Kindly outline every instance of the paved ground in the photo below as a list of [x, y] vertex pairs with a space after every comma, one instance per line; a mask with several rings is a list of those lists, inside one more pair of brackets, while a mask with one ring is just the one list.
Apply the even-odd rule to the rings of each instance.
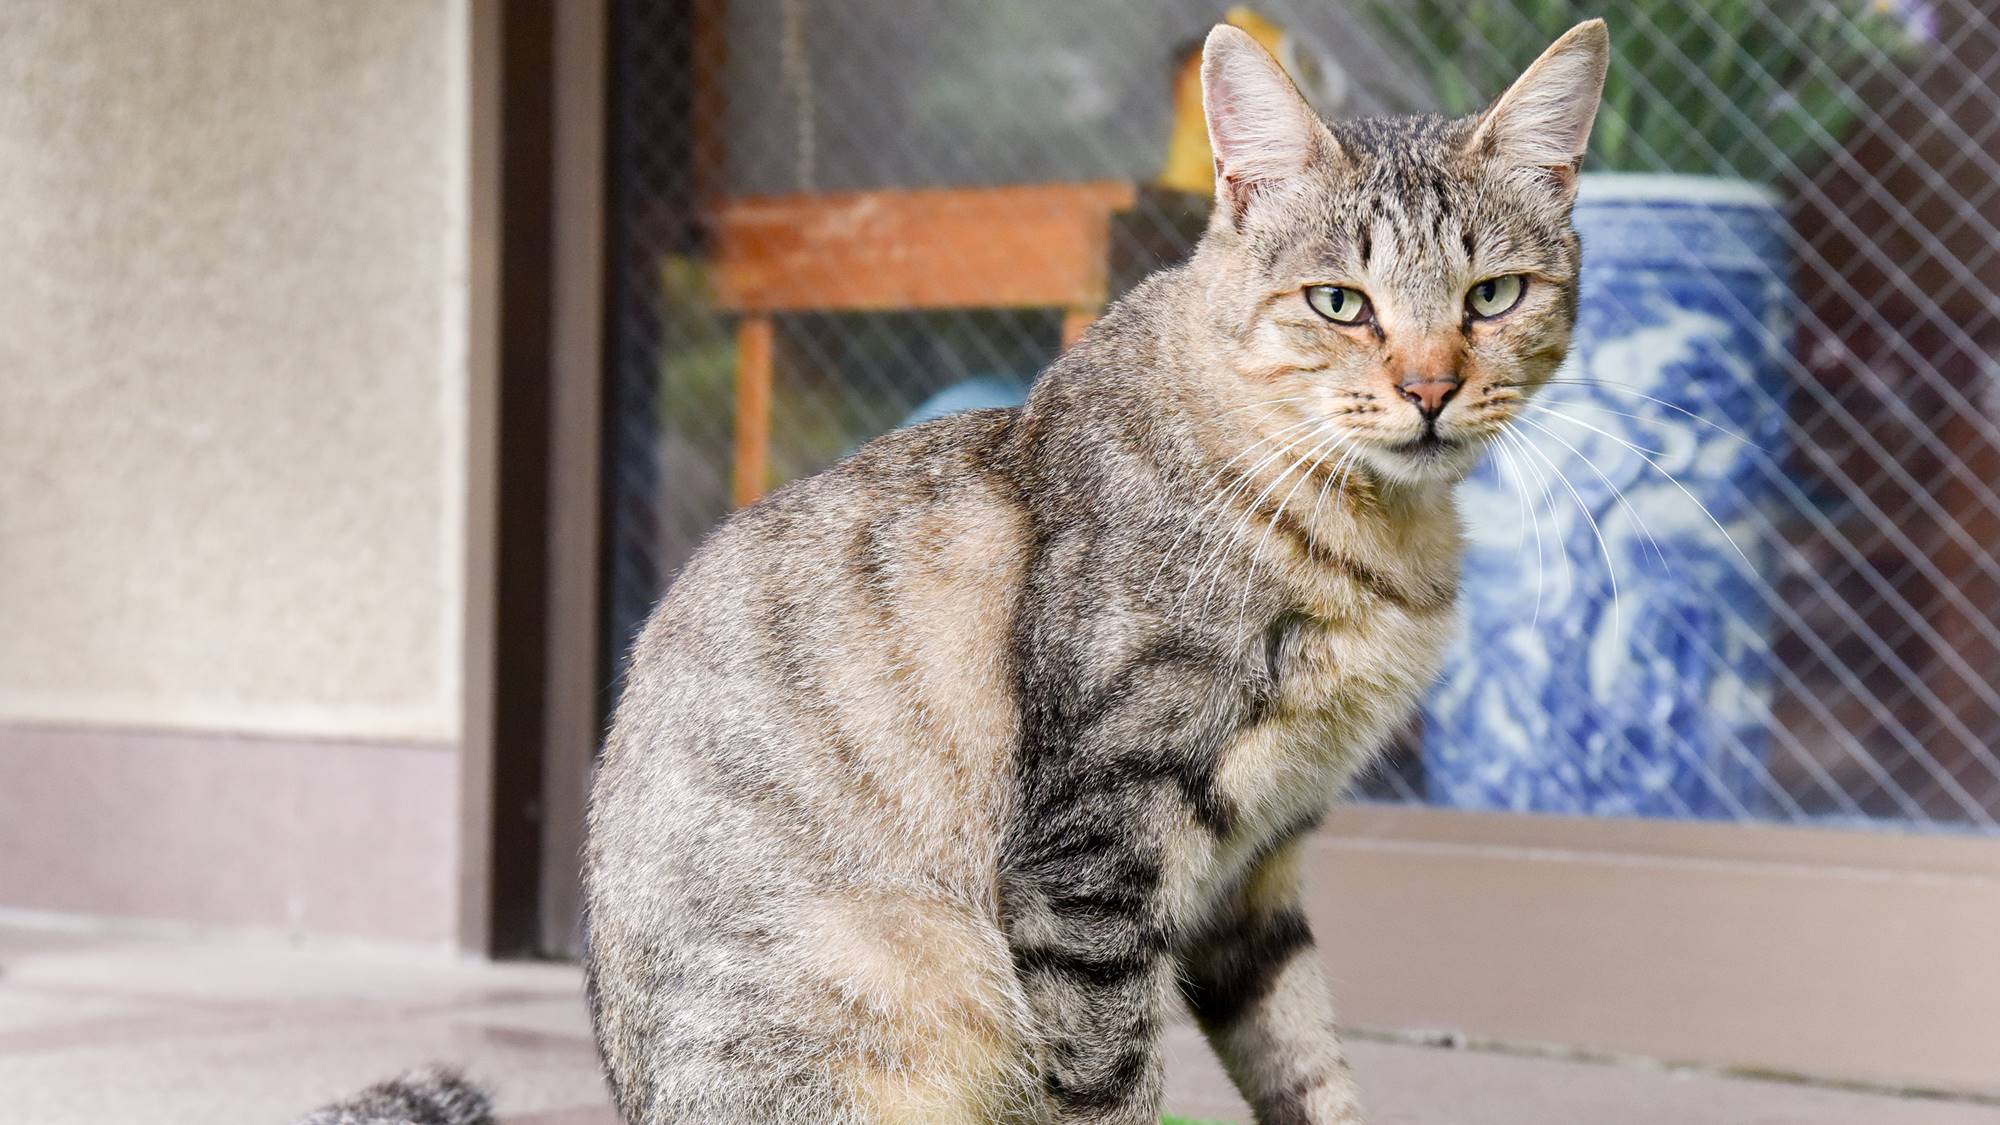
[[[507, 1125], [615, 1125], [599, 1082], [573, 967], [480, 964], [428, 953], [227, 937], [175, 937], [114, 931], [0, 926], [0, 1120], [8, 1125], [177, 1125], [277, 1125], [306, 1109], [420, 1061], [455, 1062], [496, 1088]], [[1352, 1051], [1377, 1125], [2000, 1125], [2000, 1107], [1893, 1097], [1692, 1073], [1360, 1041]], [[1249, 1120], [1197, 1038], [1183, 1028], [1176, 1035], [1170, 1069], [1173, 1109], [1242, 1123]]]

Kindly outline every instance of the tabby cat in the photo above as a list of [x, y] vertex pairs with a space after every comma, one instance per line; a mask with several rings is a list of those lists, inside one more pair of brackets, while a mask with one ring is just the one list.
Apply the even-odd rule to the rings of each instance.
[[1435, 674], [1452, 625], [1461, 544], [1451, 489], [1564, 356], [1576, 311], [1579, 246], [1569, 216], [1609, 54], [1604, 24], [1591, 20], [1566, 34], [1481, 116], [1323, 122], [1251, 38], [1225, 25], [1208, 36], [1201, 77], [1217, 177], [1213, 219], [1189, 262], [1155, 274], [1123, 298], [1039, 379], [1023, 409], [974, 411], [893, 433], [731, 517], [696, 553], [642, 632], [592, 797], [585, 872], [591, 1015], [621, 1113], [633, 1124], [1157, 1122], [1163, 1024], [1184, 1001], [1263, 1123], [1355, 1123], [1361, 1116], [1299, 900], [1300, 840], [1414, 706]]

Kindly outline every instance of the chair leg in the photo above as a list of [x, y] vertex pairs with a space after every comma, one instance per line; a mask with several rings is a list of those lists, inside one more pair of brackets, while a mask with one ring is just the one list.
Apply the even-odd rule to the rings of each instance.
[[774, 327], [769, 315], [745, 315], [738, 324], [735, 372], [735, 436], [732, 485], [733, 500], [739, 507], [754, 502], [768, 488], [773, 374]]
[[1074, 344], [1084, 331], [1097, 318], [1098, 310], [1089, 308], [1072, 308], [1064, 311], [1061, 329], [1062, 345], [1065, 349]]

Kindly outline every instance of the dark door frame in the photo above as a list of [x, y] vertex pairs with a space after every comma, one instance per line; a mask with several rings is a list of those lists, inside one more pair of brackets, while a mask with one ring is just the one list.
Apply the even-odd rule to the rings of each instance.
[[568, 955], [579, 947], [579, 857], [586, 783], [606, 712], [602, 601], [605, 266], [604, 242], [608, 0], [472, 0], [469, 19], [470, 211], [466, 558], [459, 943], [469, 951], [492, 956]]

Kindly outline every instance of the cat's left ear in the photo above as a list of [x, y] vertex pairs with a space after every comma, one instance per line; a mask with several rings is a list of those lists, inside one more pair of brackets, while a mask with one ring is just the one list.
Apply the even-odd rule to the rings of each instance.
[[1504, 94], [1481, 115], [1469, 143], [1469, 151], [1525, 168], [1545, 170], [1565, 197], [1574, 197], [1576, 178], [1602, 94], [1611, 48], [1604, 20], [1593, 19], [1577, 25], [1552, 44]]

